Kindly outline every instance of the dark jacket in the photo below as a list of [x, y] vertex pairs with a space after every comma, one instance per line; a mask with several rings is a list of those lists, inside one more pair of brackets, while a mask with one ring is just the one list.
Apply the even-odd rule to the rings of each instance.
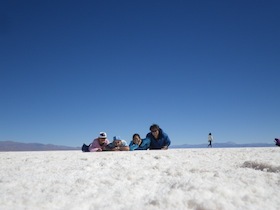
[[172, 143], [171, 142], [167, 134], [162, 131], [162, 129], [159, 129], [159, 138], [157, 139], [155, 139], [151, 132], [146, 135], [146, 137], [150, 139], [151, 140], [150, 147], [151, 151], [153, 149], [161, 149], [165, 146], [170, 147], [168, 146]]

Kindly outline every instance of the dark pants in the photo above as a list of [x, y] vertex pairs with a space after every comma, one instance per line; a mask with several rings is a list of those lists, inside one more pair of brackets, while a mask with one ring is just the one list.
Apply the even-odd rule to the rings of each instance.
[[212, 141], [209, 141], [208, 148], [209, 146], [212, 147]]

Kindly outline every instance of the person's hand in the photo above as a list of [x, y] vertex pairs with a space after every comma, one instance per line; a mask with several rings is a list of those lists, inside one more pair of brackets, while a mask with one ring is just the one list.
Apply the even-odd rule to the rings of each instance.
[[165, 146], [160, 149], [162, 150], [167, 150], [168, 148], [169, 147]]
[[97, 152], [101, 152], [103, 150], [99, 148], [98, 147]]

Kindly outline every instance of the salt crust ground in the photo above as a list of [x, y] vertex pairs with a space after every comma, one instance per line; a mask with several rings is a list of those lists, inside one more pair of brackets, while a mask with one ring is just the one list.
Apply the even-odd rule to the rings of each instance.
[[222, 209], [229, 210], [233, 209], [272, 210], [279, 209], [280, 205], [279, 193], [280, 189], [280, 148], [267, 148], [187, 149], [173, 149], [166, 151], [105, 152], [101, 153], [83, 153], [79, 151], [24, 152], [0, 152], [0, 209], [10, 210], [19, 209], [37, 210], [50, 209], [155, 209], [178, 209], [215, 210]]

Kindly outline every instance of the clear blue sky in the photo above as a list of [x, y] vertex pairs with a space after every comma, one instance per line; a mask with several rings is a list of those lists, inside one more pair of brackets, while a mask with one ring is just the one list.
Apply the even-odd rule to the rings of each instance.
[[76, 146], [91, 142], [101, 130], [107, 132], [110, 140], [117, 134], [129, 142], [133, 133], [139, 133], [143, 138], [149, 131], [150, 124], [157, 123], [169, 136], [173, 145], [186, 144], [206, 143], [208, 133], [212, 132], [216, 142], [232, 141], [238, 143], [265, 142], [273, 144], [273, 139], [280, 136], [280, 26], [280, 2], [268, 0], [186, 1], [182, 0], [158, 1], [149, 0], [111, 1], [102, 0], [80, 1], [25, 1], [1, 1], [0, 17], [0, 141], [10, 140], [14, 141]]

